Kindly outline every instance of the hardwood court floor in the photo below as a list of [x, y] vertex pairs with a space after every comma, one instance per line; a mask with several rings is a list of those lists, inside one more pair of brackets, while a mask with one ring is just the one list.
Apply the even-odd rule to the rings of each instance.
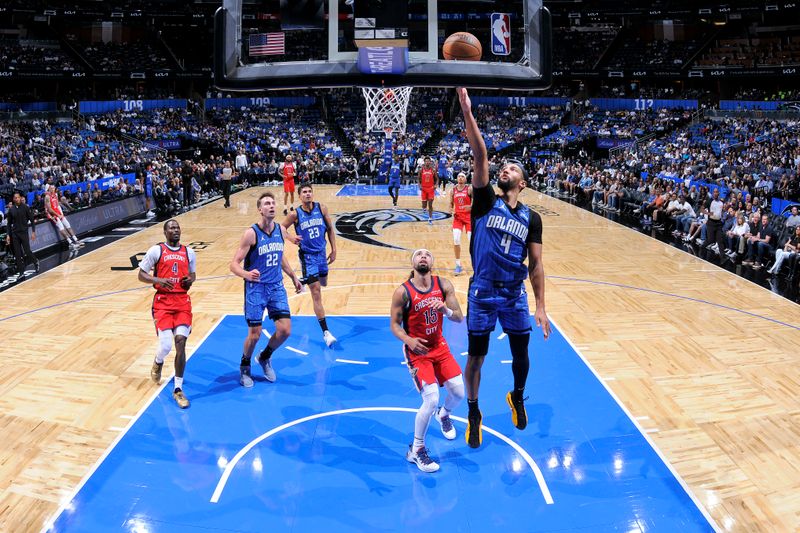
[[[544, 223], [547, 310], [562, 332], [573, 342], [646, 431], [723, 531], [795, 531], [800, 523], [800, 307], [733, 274], [634, 231], [542, 194], [526, 191], [524, 200], [539, 207]], [[0, 531], [39, 531], [133, 417], [156, 391], [148, 376], [155, 343], [149, 311], [153, 291], [136, 280], [136, 271], [111, 271], [130, 264], [130, 257], [164, 238], [159, 225], [125, 238], [43, 274], [5, 292], [0, 317], [0, 435]], [[339, 253], [323, 300], [328, 314], [386, 314], [393, 290], [409, 271], [409, 250], [424, 245], [432, 250], [441, 269], [453, 268], [450, 220], [434, 223], [399, 223], [380, 230], [373, 239], [405, 248], [400, 250], [338, 239]], [[194, 305], [194, 326], [189, 353], [223, 313], [242, 313], [242, 280], [229, 275], [228, 264], [244, 228], [256, 220], [255, 200], [262, 189], [253, 188], [233, 196], [233, 209], [224, 209], [220, 201], [180, 216], [184, 243], [198, 243], [198, 280], [191, 292]], [[317, 197], [337, 213], [386, 208], [388, 197], [335, 197], [336, 187], [317, 187]], [[290, 300], [292, 314], [314, 314], [309, 294]], [[469, 277], [443, 272], [454, 281], [463, 307]], [[417, 198], [401, 197], [402, 207], [418, 208]], [[231, 347], [231, 361], [239, 359], [239, 345]], [[297, 267], [296, 251], [289, 251], [292, 264]], [[436, 208], [445, 209], [446, 201], [438, 198]]]

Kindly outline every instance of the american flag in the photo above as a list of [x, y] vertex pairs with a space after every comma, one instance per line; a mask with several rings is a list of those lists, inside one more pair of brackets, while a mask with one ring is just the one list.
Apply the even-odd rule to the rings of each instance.
[[249, 56], [272, 55], [281, 55], [285, 53], [285, 34], [282, 32], [269, 32], [271, 33], [251, 34], [249, 37]]

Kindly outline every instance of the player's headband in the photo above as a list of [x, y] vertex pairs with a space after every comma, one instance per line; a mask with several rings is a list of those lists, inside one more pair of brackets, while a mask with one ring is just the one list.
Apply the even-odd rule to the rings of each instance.
[[430, 251], [430, 250], [423, 248], [421, 248], [416, 250], [412, 253], [411, 257], [412, 265], [414, 259], [417, 254], [421, 252], [425, 252], [429, 254], [431, 257], [431, 259], [433, 259], [433, 255]]
[[523, 175], [523, 178], [527, 183], [528, 179], [528, 175], [527, 171], [521, 161], [514, 159], [509, 158], [505, 160], [504, 164], [512, 164], [518, 167]]

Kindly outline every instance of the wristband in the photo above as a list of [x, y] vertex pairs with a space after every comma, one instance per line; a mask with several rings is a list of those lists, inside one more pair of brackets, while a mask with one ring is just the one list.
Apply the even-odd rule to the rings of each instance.
[[454, 313], [455, 312], [451, 309], [446, 307], [445, 310], [445, 316], [448, 318], [452, 317], [452, 316]]

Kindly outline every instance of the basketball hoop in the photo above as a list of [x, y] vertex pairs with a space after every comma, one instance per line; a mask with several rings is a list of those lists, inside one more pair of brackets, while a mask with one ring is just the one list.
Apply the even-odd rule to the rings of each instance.
[[385, 88], [362, 87], [362, 92], [366, 101], [366, 108], [367, 130], [371, 132], [383, 132], [388, 138], [395, 132], [406, 133], [406, 115], [411, 92], [414, 87], [404, 86], [403, 87]]

